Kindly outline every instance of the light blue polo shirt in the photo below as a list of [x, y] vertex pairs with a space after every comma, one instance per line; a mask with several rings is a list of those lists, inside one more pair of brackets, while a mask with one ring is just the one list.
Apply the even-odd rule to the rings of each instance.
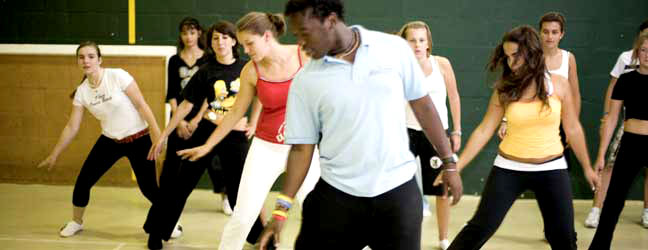
[[351, 27], [360, 31], [361, 43], [357, 51], [354, 64], [328, 56], [315, 60], [311, 60], [294, 78], [288, 94], [285, 134], [287, 144], [319, 144], [321, 171], [321, 178], [334, 187], [350, 195], [361, 197], [375, 197], [405, 183], [413, 178], [416, 166], [413, 155], [410, 151], [403, 105], [403, 100], [416, 100], [428, 94], [423, 85], [424, 75], [411, 49], [404, 39], [393, 35], [367, 30], [360, 26]]

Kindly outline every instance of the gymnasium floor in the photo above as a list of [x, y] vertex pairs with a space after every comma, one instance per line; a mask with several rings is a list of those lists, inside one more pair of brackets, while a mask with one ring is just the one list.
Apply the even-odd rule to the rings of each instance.
[[[60, 238], [57, 233], [60, 227], [71, 218], [71, 204], [72, 186], [0, 184], [0, 223], [0, 249], [20, 249], [41, 250], [72, 249], [127, 250], [146, 249], [147, 235], [142, 231], [141, 225], [146, 215], [149, 205], [137, 188], [94, 187], [90, 203], [86, 210], [85, 229], [79, 234], [70, 238]], [[228, 217], [221, 213], [221, 199], [207, 190], [197, 190], [190, 197], [181, 220], [185, 233], [182, 238], [165, 243], [165, 249], [191, 250], [208, 249], [216, 249], [222, 229]], [[507, 249], [524, 250], [550, 249], [543, 239], [540, 213], [534, 200], [518, 200], [493, 238], [482, 249]], [[620, 219], [612, 249], [635, 250], [648, 249], [648, 230], [641, 227], [639, 217], [643, 204], [638, 201], [628, 201]], [[456, 234], [473, 213], [479, 200], [474, 196], [464, 196], [458, 207], [453, 208], [450, 229], [451, 238]], [[579, 249], [587, 249], [595, 230], [584, 228], [582, 223], [591, 204], [589, 200], [574, 201]], [[434, 215], [424, 218], [423, 227], [423, 249], [437, 249], [436, 220]], [[281, 249], [291, 249], [299, 227], [299, 207], [292, 211], [283, 236], [283, 243]], [[266, 203], [267, 208], [271, 207], [276, 193], [272, 193]]]

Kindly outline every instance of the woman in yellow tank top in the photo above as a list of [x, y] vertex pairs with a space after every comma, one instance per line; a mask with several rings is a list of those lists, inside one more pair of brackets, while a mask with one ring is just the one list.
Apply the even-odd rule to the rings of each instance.
[[507, 118], [509, 125], [507, 133], [499, 147], [499, 151], [484, 188], [479, 206], [474, 216], [454, 240], [448, 249], [480, 249], [495, 232], [503, 220], [507, 212], [520, 194], [527, 190], [534, 191], [544, 221], [546, 238], [553, 249], [576, 249], [576, 237], [574, 226], [571, 186], [559, 134], [559, 124], [563, 123], [568, 140], [583, 168], [587, 180], [594, 190], [599, 179], [591, 167], [582, 127], [577, 118], [574, 102], [567, 80], [561, 76], [551, 75], [547, 72], [540, 40], [536, 31], [528, 26], [520, 26], [506, 33], [501, 42], [495, 49], [489, 65], [490, 71], [502, 70], [502, 75], [496, 83], [485, 117], [470, 137], [460, 157], [457, 165], [460, 172], [469, 163], [490, 140], [503, 117]]

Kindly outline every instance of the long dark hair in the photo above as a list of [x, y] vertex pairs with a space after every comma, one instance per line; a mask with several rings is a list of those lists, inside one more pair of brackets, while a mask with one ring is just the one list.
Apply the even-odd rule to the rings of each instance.
[[[502, 68], [502, 76], [496, 81], [495, 88], [499, 94], [500, 103], [505, 107], [510, 103], [519, 100], [524, 90], [534, 83], [536, 84], [536, 89], [535, 96], [543, 102], [544, 106], [549, 107], [546, 85], [544, 84], [547, 71], [543, 52], [540, 39], [536, 30], [526, 24], [515, 28], [510, 31], [505, 33], [499, 45], [494, 50], [487, 67], [489, 71], [494, 72]], [[514, 60], [524, 59], [525, 63], [515, 72], [512, 71], [507, 62], [507, 57], [502, 46], [506, 42], [512, 42], [518, 45], [517, 57]]]
[[[76, 56], [78, 59], [79, 51], [80, 49], [86, 47], [94, 47], [97, 53], [98, 60], [99, 59], [102, 57], [101, 52], [97, 43], [93, 41], [84, 41], [80, 43], [76, 50]], [[87, 78], [88, 77], [84, 74], [82, 79], [79, 84], [83, 83]], [[76, 93], [76, 89], [71, 93], [70, 98], [73, 99]]]
[[236, 41], [235, 45], [232, 49], [232, 54], [235, 59], [240, 59], [240, 48], [241, 46], [236, 36], [236, 30], [235, 25], [227, 21], [218, 21], [209, 28], [206, 35], [206, 39], [208, 42], [207, 51], [211, 56], [215, 55], [215, 51], [213, 49], [211, 41], [213, 36], [214, 31], [228, 36]]
[[183, 42], [181, 37], [181, 33], [186, 30], [189, 30], [194, 29], [201, 33], [200, 34], [198, 41], [198, 45], [200, 49], [205, 49], [205, 42], [204, 31], [198, 20], [192, 17], [185, 17], [179, 24], [178, 28], [179, 34], [177, 40], [177, 53], [179, 53], [183, 50], [185, 46]]

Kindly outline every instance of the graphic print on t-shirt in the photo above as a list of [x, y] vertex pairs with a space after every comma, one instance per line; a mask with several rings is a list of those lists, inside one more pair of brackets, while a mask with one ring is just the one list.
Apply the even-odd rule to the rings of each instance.
[[231, 109], [234, 104], [236, 99], [236, 95], [239, 91], [240, 87], [240, 78], [237, 79], [227, 84], [224, 80], [217, 80], [213, 85], [215, 96], [214, 100], [210, 104], [210, 108], [215, 112], [220, 115], [224, 115]]
[[104, 93], [103, 93], [95, 96], [93, 101], [90, 102], [90, 106], [95, 106], [108, 101], [112, 100], [112, 96], [106, 97]]
[[197, 64], [190, 68], [186, 66], [181, 66], [179, 69], [179, 75], [181, 79], [180, 86], [181, 86], [181, 90], [185, 88], [192, 76], [198, 71], [199, 67]]

